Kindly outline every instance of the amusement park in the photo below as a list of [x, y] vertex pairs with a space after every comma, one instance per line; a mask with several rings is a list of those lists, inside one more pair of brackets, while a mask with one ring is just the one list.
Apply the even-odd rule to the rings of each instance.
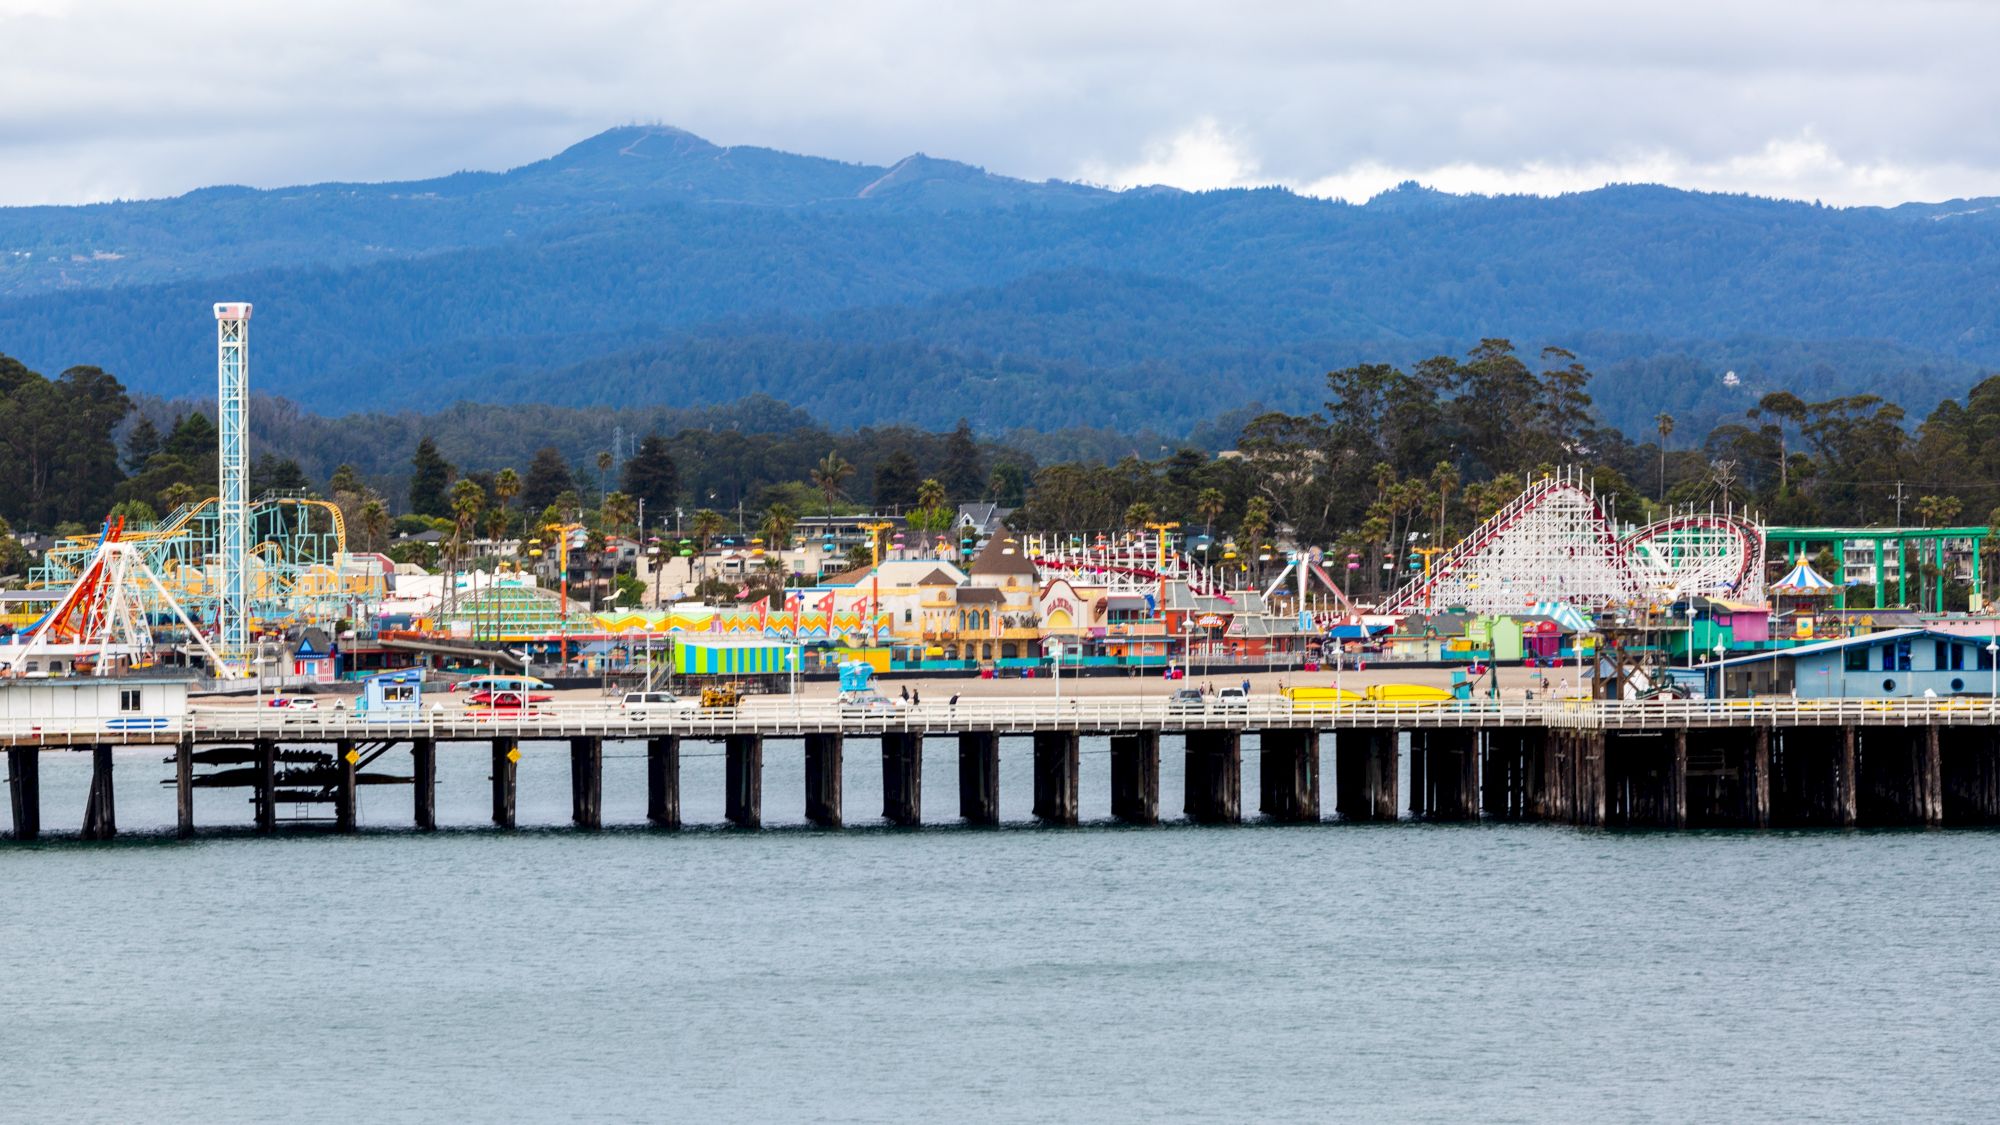
[[[1141, 676], [1202, 682], [1284, 673], [1287, 692], [1334, 692], [1390, 671], [1458, 696], [1722, 697], [1979, 695], [1999, 628], [1979, 590], [1987, 527], [1774, 526], [1734, 503], [1654, 508], [1643, 524], [1624, 520], [1586, 469], [1546, 469], [1449, 545], [1415, 531], [1377, 551], [1301, 543], [1281, 521], [1255, 535], [1219, 535], [1158, 518], [1119, 530], [1015, 530], [1013, 510], [994, 503], [965, 503], [939, 520], [896, 511], [802, 521], [795, 536], [644, 534], [605, 536], [565, 519], [514, 542], [484, 541], [485, 565], [465, 565], [464, 554], [435, 568], [352, 545], [342, 505], [296, 489], [249, 494], [249, 304], [217, 303], [216, 491], [142, 524], [113, 515], [95, 532], [48, 543], [18, 590], [6, 594], [0, 677], [185, 675], [202, 692], [357, 690], [370, 677], [421, 670], [445, 679], [506, 673], [609, 691], [674, 684], [776, 692], [864, 677], [989, 681]], [[619, 598], [573, 591], [603, 589], [599, 565], [618, 578]]]

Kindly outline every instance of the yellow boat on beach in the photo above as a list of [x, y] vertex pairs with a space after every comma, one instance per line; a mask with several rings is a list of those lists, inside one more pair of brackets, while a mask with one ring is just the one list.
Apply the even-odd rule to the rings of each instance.
[[1328, 712], [1350, 708], [1363, 701], [1364, 697], [1361, 693], [1341, 688], [1325, 687], [1293, 686], [1282, 689], [1281, 694], [1288, 698], [1293, 710], [1313, 712], [1322, 711]]
[[1457, 698], [1450, 689], [1426, 685], [1404, 684], [1378, 684], [1366, 688], [1365, 700], [1378, 707], [1432, 707], [1452, 702]]

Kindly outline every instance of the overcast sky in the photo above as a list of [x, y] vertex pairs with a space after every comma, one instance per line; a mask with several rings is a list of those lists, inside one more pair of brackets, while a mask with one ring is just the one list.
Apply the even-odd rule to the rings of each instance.
[[1277, 182], [1317, 194], [1360, 199], [1407, 178], [1449, 190], [1554, 192], [1628, 180], [1858, 204], [2000, 194], [2000, 4], [1969, 0], [1681, 0], [1675, 4], [1609, 0], [1294, 0], [1284, 3], [1148, 0], [1026, 2], [675, 0], [289, 0], [275, 4], [189, 0], [0, 0], [0, 203], [77, 202], [174, 194], [208, 184], [404, 179], [525, 164], [613, 124], [676, 124], [723, 144], [755, 144], [879, 164], [919, 150], [1023, 177], [1207, 187]]

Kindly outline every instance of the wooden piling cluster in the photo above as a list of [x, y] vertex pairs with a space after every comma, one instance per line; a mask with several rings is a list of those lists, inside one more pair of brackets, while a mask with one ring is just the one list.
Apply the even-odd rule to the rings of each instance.
[[1944, 782], [1942, 815], [1946, 823], [1965, 825], [2000, 825], [2000, 732], [1990, 728], [1949, 728], [1941, 732], [1941, 766]]
[[1137, 825], [1153, 825], [1159, 823], [1160, 777], [1160, 734], [1154, 730], [1110, 736], [1111, 773], [1111, 813], [1114, 819]]
[[1236, 823], [1240, 820], [1241, 776], [1241, 741], [1239, 731], [1225, 729], [1189, 730], [1184, 736], [1184, 813], [1192, 822], [1210, 824]]
[[999, 743], [997, 734], [989, 732], [967, 732], [959, 735], [959, 786], [961, 819], [972, 825], [994, 826], [999, 824]]
[[1464, 820], [1477, 818], [1479, 814], [1479, 732], [1471, 729], [1432, 729], [1413, 731], [1410, 735], [1410, 810], [1413, 815], [1431, 820]]
[[1034, 801], [1032, 814], [1045, 824], [1069, 827], [1079, 824], [1078, 788], [1080, 769], [1080, 737], [1074, 731], [1040, 731], [1032, 735]]
[[1259, 812], [1271, 820], [1287, 823], [1314, 822], [1320, 820], [1320, 763], [1319, 732], [1308, 729], [1274, 729], [1262, 730], [1259, 735]]
[[1381, 729], [1341, 730], [1336, 736], [1335, 778], [1336, 810], [1341, 819], [1349, 821], [1391, 821], [1397, 818], [1397, 799], [1400, 777], [1397, 731]]
[[[1194, 824], [1230, 824], [1242, 821], [1244, 734], [1250, 734], [1258, 761], [1257, 815], [1270, 823], [1322, 821], [1321, 768], [1333, 771], [1333, 816], [1351, 822], [1396, 821], [1404, 776], [1410, 816], [1440, 822], [1486, 817], [1634, 828], [2000, 825], [2000, 726], [1934, 724], [1792, 725], [1736, 724], [1686, 728], [1425, 725], [1340, 728], [1325, 730], [1303, 725], [1246, 730], [1210, 725], [1179, 732], [1184, 758], [1183, 813]], [[171, 745], [177, 831], [194, 834], [194, 791], [203, 788], [247, 789], [255, 831], [277, 831], [281, 807], [328, 809], [316, 818], [338, 833], [358, 830], [362, 790], [383, 784], [412, 786], [411, 822], [420, 832], [436, 828], [437, 742], [429, 738], [291, 746], [266, 737], [241, 745], [201, 746], [185, 736]], [[1110, 814], [1122, 823], [1160, 823], [1160, 729], [1125, 730], [1109, 735]], [[1080, 823], [1081, 731], [1031, 731], [1033, 816], [1048, 826]], [[908, 829], [923, 824], [923, 732], [891, 729], [866, 735], [880, 744], [884, 821]], [[956, 736], [960, 820], [977, 826], [999, 823], [1001, 732], [976, 729]], [[844, 825], [842, 776], [847, 735], [832, 730], [803, 733], [806, 820], [825, 829]], [[762, 826], [763, 734], [724, 733], [726, 820], [738, 828]], [[646, 821], [659, 829], [681, 827], [681, 734], [646, 737]], [[604, 739], [593, 735], [569, 737], [572, 823], [585, 830], [602, 828]], [[12, 746], [6, 759], [12, 838], [31, 841], [41, 835], [40, 746]], [[90, 756], [90, 781], [80, 835], [90, 841], [118, 835], [112, 744], [65, 747]], [[490, 737], [492, 822], [503, 829], [516, 825], [519, 739]], [[405, 746], [412, 757], [408, 776], [390, 776], [377, 767], [387, 752]]]

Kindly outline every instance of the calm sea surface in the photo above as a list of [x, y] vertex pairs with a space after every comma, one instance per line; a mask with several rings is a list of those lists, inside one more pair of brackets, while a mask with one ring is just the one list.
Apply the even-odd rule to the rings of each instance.
[[[908, 833], [879, 827], [879, 758], [858, 739], [846, 753], [847, 831], [806, 830], [797, 744], [766, 744], [766, 832], [567, 831], [567, 748], [529, 745], [521, 780], [521, 832], [489, 832], [484, 747], [440, 748], [439, 819], [464, 829], [411, 835], [408, 790], [363, 790], [362, 835], [249, 838], [242, 794], [200, 793], [197, 817], [214, 834], [180, 844], [158, 754], [120, 753], [118, 843], [0, 847], [0, 1121], [1090, 1120], [1968, 1120], [1994, 1117], [2000, 1030], [2000, 833], [1606, 833], [1531, 825], [1033, 829], [1027, 744], [1003, 743], [1003, 829], [956, 829], [955, 748], [926, 754], [926, 816], [941, 826]], [[46, 829], [74, 833], [84, 804], [87, 760], [50, 753], [43, 764]], [[606, 822], [642, 821], [644, 762], [638, 746], [606, 747]], [[722, 820], [722, 760], [690, 742], [682, 770], [689, 821]], [[1084, 817], [1108, 814], [1107, 756], [1085, 742]], [[1178, 744], [1165, 740], [1162, 805], [1179, 808]], [[1246, 807], [1255, 805], [1255, 756], [1245, 754]]]

